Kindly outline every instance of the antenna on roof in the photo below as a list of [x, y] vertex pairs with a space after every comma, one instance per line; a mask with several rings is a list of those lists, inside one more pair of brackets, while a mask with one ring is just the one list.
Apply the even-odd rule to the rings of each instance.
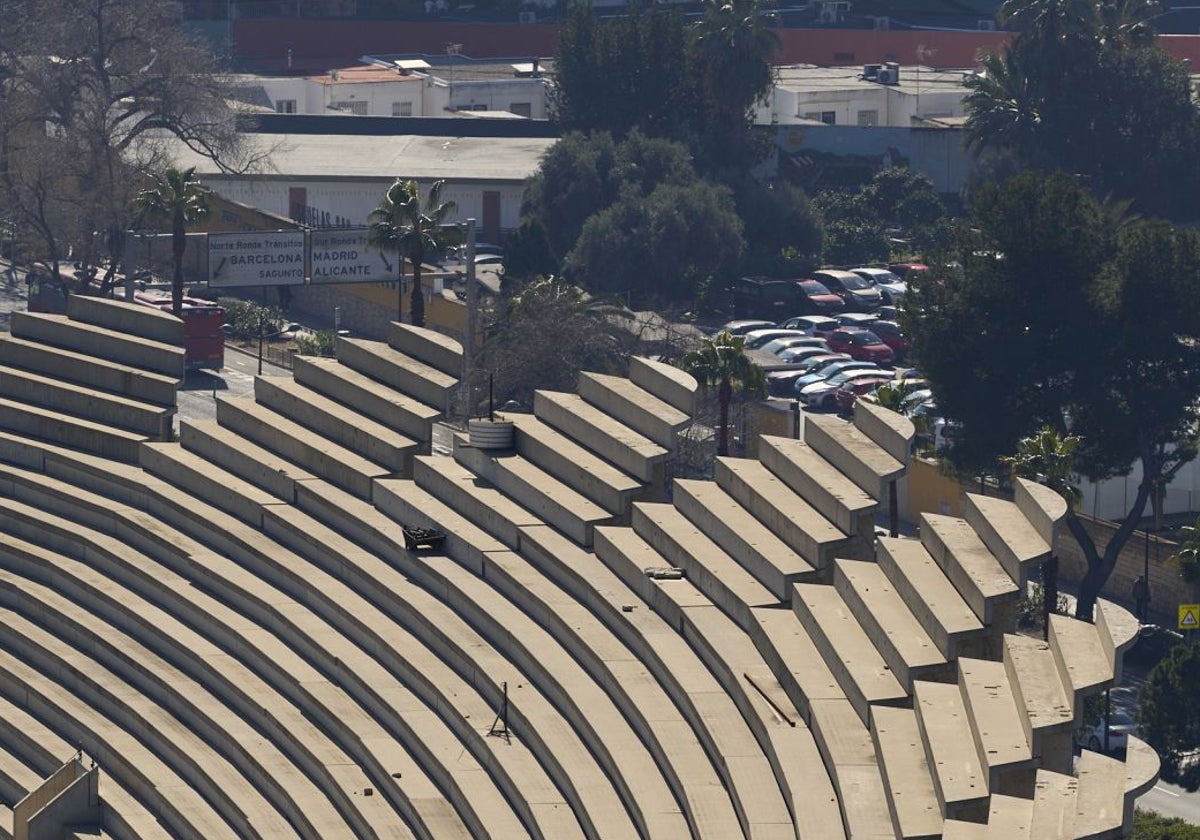
[[460, 55], [462, 47], [462, 43], [450, 43], [448, 42], [444, 45], [446, 54], [450, 58], [449, 65], [450, 70], [449, 77], [450, 84], [453, 85], [454, 79], [454, 57]]

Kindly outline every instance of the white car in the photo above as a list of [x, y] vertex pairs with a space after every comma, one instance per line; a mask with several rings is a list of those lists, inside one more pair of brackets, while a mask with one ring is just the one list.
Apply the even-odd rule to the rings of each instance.
[[[1136, 733], [1136, 724], [1130, 715], [1125, 712], [1114, 710], [1110, 715], [1108, 728], [1107, 751], [1112, 752], [1126, 749], [1128, 741], [1128, 736]], [[1093, 726], [1081, 728], [1076, 734], [1076, 739], [1080, 745], [1094, 751], [1102, 752], [1106, 751], [1105, 736], [1105, 724], [1103, 718]]]
[[835, 392], [844, 384], [863, 378], [878, 378], [881, 374], [886, 375], [877, 365], [872, 367], [846, 370], [833, 376], [826, 380], [805, 386], [798, 395], [799, 401], [811, 409], [827, 408], [832, 406]]
[[838, 328], [839, 324], [835, 319], [827, 316], [806, 315], [790, 318], [783, 322], [780, 327], [799, 330], [805, 334], [816, 336], [824, 336]]
[[828, 344], [824, 339], [814, 336], [790, 336], [769, 341], [758, 349], [777, 355], [782, 355], [785, 350], [801, 347], [818, 347], [828, 350]]
[[858, 275], [880, 291], [884, 304], [889, 305], [894, 305], [903, 299], [907, 291], [907, 285], [899, 276], [887, 269], [862, 267], [851, 270]]
[[811, 346], [801, 346], [786, 349], [777, 354], [782, 362], [791, 365], [799, 365], [809, 359], [829, 355], [830, 351], [827, 347]]
[[760, 349], [767, 343], [780, 338], [795, 338], [804, 337], [805, 333], [798, 330], [775, 328], [754, 330], [744, 334], [745, 347], [749, 349]]

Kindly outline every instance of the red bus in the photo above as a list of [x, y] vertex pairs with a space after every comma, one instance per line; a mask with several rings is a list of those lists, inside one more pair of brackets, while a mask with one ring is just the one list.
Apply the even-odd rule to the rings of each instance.
[[[188, 369], [205, 368], [219, 370], [224, 366], [225, 334], [223, 328], [226, 318], [226, 310], [215, 302], [186, 296], [182, 300], [182, 318], [184, 325], [185, 364]], [[170, 313], [173, 306], [170, 293], [148, 291], [135, 293], [135, 300], [139, 303]]]

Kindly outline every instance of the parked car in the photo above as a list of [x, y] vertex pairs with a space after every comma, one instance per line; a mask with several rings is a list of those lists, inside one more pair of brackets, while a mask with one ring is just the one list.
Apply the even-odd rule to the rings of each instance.
[[[1136, 735], [1136, 724], [1132, 717], [1124, 711], [1113, 710], [1109, 717], [1107, 749], [1111, 753], [1127, 748], [1129, 734]], [[1102, 717], [1093, 727], [1084, 727], [1077, 731], [1076, 738], [1080, 745], [1094, 751], [1104, 752], [1106, 748], [1105, 739], [1105, 723]]]
[[834, 331], [828, 338], [830, 349], [839, 352], [844, 352], [856, 359], [881, 364], [891, 364], [895, 358], [894, 351], [869, 329], [849, 327]]
[[813, 279], [798, 280], [799, 292], [801, 299], [800, 311], [806, 314], [827, 315], [832, 315], [842, 311], [847, 307], [844, 300], [820, 282]]
[[745, 334], [745, 347], [749, 349], [760, 349], [766, 344], [779, 338], [802, 337], [806, 334], [798, 330], [794, 330], [773, 327], [753, 330]]
[[793, 397], [795, 380], [804, 374], [804, 369], [768, 371], [766, 378], [768, 394], [777, 397]]
[[735, 336], [743, 336], [749, 331], [776, 327], [773, 322], [756, 319], [741, 319], [728, 322], [717, 331], [726, 331]]
[[890, 377], [886, 372], [879, 376], [872, 378], [868, 377], [853, 380], [842, 385], [834, 394], [834, 403], [839, 412], [850, 412], [858, 398], [890, 381]]
[[844, 312], [835, 317], [840, 327], [865, 327], [869, 328], [878, 318], [874, 313], [852, 312]]
[[874, 313], [879, 320], [899, 321], [899, 309], [894, 305], [885, 304]]
[[835, 362], [848, 361], [854, 361], [851, 357], [846, 354], [834, 353], [831, 351], [827, 351], [823, 354], [814, 356], [807, 358], [802, 361], [795, 363], [798, 367], [808, 373], [816, 371], [827, 365]]
[[899, 324], [893, 321], [884, 321], [878, 320], [871, 323], [868, 329], [875, 334], [892, 349], [897, 360], [901, 360], [909, 348], [910, 344]]
[[928, 265], [915, 261], [891, 263], [886, 268], [899, 277], [907, 284], [913, 280], [915, 275], [919, 275], [922, 272], [928, 271]]
[[866, 312], [876, 309], [883, 304], [881, 292], [867, 281], [853, 272], [833, 269], [824, 269], [813, 273], [813, 279], [817, 280], [845, 301], [847, 310]]
[[880, 376], [880, 369], [876, 366], [865, 368], [845, 370], [825, 380], [808, 385], [799, 392], [798, 399], [807, 407], [811, 409], [822, 409], [834, 407], [834, 393], [846, 383], [862, 379], [878, 380]]
[[806, 315], [789, 318], [778, 325], [782, 328], [799, 330], [809, 335], [824, 336], [831, 332], [839, 326], [838, 322], [833, 318], [825, 316], [817, 316]]
[[907, 285], [900, 276], [887, 269], [862, 267], [851, 270], [863, 278], [873, 286], [879, 289], [884, 304], [891, 305], [903, 299], [907, 289]]
[[811, 358], [815, 358], [830, 355], [831, 351], [827, 346], [800, 346], [786, 349], [777, 354], [781, 361], [790, 365], [798, 365]]
[[769, 341], [759, 349], [779, 356], [784, 350], [799, 347], [817, 347], [827, 350], [828, 345], [825, 339], [815, 336], [792, 336], [779, 338]]
[[862, 369], [877, 369], [879, 365], [854, 359], [847, 354], [836, 354], [840, 357], [822, 366], [813, 366], [805, 377], [797, 381], [796, 388], [797, 393], [809, 385], [824, 381], [844, 371]]

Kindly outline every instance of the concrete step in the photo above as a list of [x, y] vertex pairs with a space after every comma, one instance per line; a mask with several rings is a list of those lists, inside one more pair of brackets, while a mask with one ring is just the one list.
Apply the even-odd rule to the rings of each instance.
[[976, 750], [968, 711], [958, 687], [952, 684], [917, 681], [914, 685], [914, 708], [917, 714], [925, 753], [944, 816], [948, 819], [982, 819], [988, 799], [988, 777]]
[[639, 503], [634, 504], [632, 523], [634, 531], [664, 557], [670, 565], [684, 569], [688, 580], [735, 621], [745, 633], [753, 626], [751, 610], [756, 607], [779, 603], [777, 598], [673, 506], [663, 503]]
[[857, 404], [853, 416], [853, 425], [897, 461], [907, 465], [910, 457], [913, 441], [916, 435], [916, 430], [912, 421], [899, 413], [870, 402], [864, 401], [860, 410]]
[[1028, 580], [1032, 566], [1048, 559], [1052, 552], [1052, 546], [1043, 539], [1034, 525], [1015, 502], [966, 492], [963, 504], [963, 515], [1012, 579], [1023, 586]]
[[134, 302], [74, 294], [67, 299], [67, 315], [73, 321], [176, 346], [182, 346], [185, 332], [183, 321], [173, 314]]
[[1049, 628], [1049, 644], [1057, 665], [1060, 679], [1072, 700], [1072, 711], [1077, 716], [1082, 708], [1083, 698], [1110, 684], [1113, 679], [1112, 669], [1095, 625], [1066, 616], [1051, 614]]
[[1082, 750], [1077, 763], [1076, 772], [1078, 778], [1074, 822], [1074, 838], [1100, 839], [1125, 837], [1126, 800], [1125, 791], [1127, 774], [1124, 763], [1090, 750]]
[[0, 398], [0, 429], [22, 436], [33, 438], [106, 458], [129, 463], [137, 463], [139, 446], [150, 437], [136, 433], [18, 401]]
[[1019, 696], [1009, 682], [1003, 662], [962, 657], [958, 659], [958, 685], [971, 721], [972, 733], [980, 764], [988, 773], [988, 789], [993, 792], [1012, 793], [1028, 790], [1029, 772], [1033, 767], [1034, 759], [1025, 735], [1022, 712], [1018, 705]]
[[915, 710], [877, 705], [871, 708], [871, 734], [882, 772], [889, 807], [897, 837], [906, 840], [935, 838], [940, 835], [943, 821], [937, 796], [921, 742], [921, 737]]
[[72, 382], [140, 401], [173, 408], [176, 404], [177, 392], [180, 380], [174, 377], [142, 370], [133, 366], [114, 363], [93, 356], [3, 334], [0, 338], [0, 364], [19, 369]]
[[313, 480], [315, 476], [284, 458], [257, 445], [223, 427], [215, 420], [181, 420], [179, 441], [184, 449], [285, 502], [294, 503], [296, 495], [295, 485], [297, 481]]
[[443, 412], [447, 409], [452, 390], [458, 385], [458, 378], [447, 374], [419, 360], [394, 349], [384, 342], [380, 342], [339, 336], [336, 346], [336, 359], [343, 364]]
[[858, 428], [832, 415], [807, 414], [804, 425], [804, 441], [822, 457], [869, 495], [877, 500], [887, 499], [887, 484], [905, 473], [906, 466]]
[[222, 469], [176, 443], [147, 443], [142, 447], [140, 463], [146, 472], [256, 527], [261, 527], [263, 506], [280, 504], [281, 500], [270, 493]]
[[171, 439], [173, 409], [143, 402], [43, 375], [0, 366], [0, 397], [151, 437], [160, 440]]
[[18, 756], [3, 746], [0, 746], [0, 802], [17, 803], [44, 781], [44, 774], [38, 772]]
[[444, 416], [438, 408], [428, 405], [331, 358], [321, 357], [295, 356], [293, 370], [295, 381], [328, 397], [379, 423], [385, 424], [415, 441], [426, 443], [430, 440], [432, 423]]
[[1007, 678], [1016, 698], [1024, 732], [1033, 754], [1040, 759], [1040, 766], [1062, 773], [1070, 773], [1073, 748], [1072, 736], [1075, 725], [1071, 696], [1065, 690], [1054, 655], [1046, 642], [1021, 635], [1005, 634], [1003, 641], [1003, 660]]
[[762, 464], [744, 459], [717, 458], [715, 469], [716, 484], [815, 568], [821, 568], [835, 555], [850, 547], [852, 535], [844, 532], [800, 497]]
[[992, 625], [999, 619], [1004, 619], [1020, 596], [1020, 589], [965, 520], [938, 514], [923, 513], [921, 517], [920, 534], [921, 542], [983, 624]]
[[1114, 684], [1119, 684], [1122, 676], [1123, 655], [1136, 643], [1140, 633], [1140, 622], [1134, 614], [1110, 601], [1101, 598], [1096, 601], [1094, 614], [1097, 631], [1107, 659], [1112, 669]]
[[255, 397], [258, 403], [304, 427], [399, 475], [411, 475], [411, 460], [420, 447], [418, 441], [399, 432], [389, 425], [371, 419], [326, 396], [287, 377], [256, 377], [254, 384]]
[[463, 362], [463, 347], [457, 340], [433, 330], [393, 321], [390, 325], [388, 339], [389, 346], [456, 379], [462, 378]]
[[584, 371], [580, 373], [577, 389], [579, 394], [585, 401], [618, 420], [668, 450], [675, 448], [675, 436], [691, 423], [691, 416], [655, 396], [626, 378]]
[[825, 700], [846, 700], [846, 694], [797, 615], [791, 609], [761, 608], [752, 611], [759, 628], [753, 633], [755, 643], [772, 672], [806, 724], [813, 728], [813, 706]]
[[46, 344], [113, 362], [166, 375], [182, 381], [185, 371], [185, 359], [183, 346], [168, 344], [70, 320], [67, 316], [19, 311], [12, 313], [10, 325], [11, 334], [15, 337]]
[[370, 499], [371, 483], [374, 479], [395, 476], [394, 472], [386, 466], [373, 462], [257, 403], [251, 395], [217, 399], [217, 418], [220, 424], [296, 464], [300, 467], [364, 499]]
[[1034, 805], [1034, 800], [994, 793], [991, 797], [987, 822], [989, 838], [1019, 840], [1035, 840], [1031, 834]]
[[1140, 739], [1132, 735], [1127, 738], [1125, 763], [1126, 773], [1126, 807], [1131, 808], [1134, 800], [1152, 788], [1159, 779], [1160, 760], [1156, 752], [1150, 746]]
[[695, 415], [695, 401], [699, 387], [694, 377], [673, 365], [643, 357], [635, 357], [629, 359], [629, 377], [632, 382], [672, 406], [690, 416]]
[[859, 537], [869, 545], [874, 541], [874, 523], [878, 502], [802, 441], [782, 437], [762, 436], [759, 445], [759, 460], [776, 476], [846, 534]]
[[793, 583], [814, 581], [818, 570], [782, 540], [733, 498], [713, 482], [678, 478], [673, 481], [673, 501], [676, 508], [718, 546], [751, 574], [779, 600], [785, 602], [791, 599]]
[[983, 823], [971, 822], [950, 819], [946, 821], [943, 826], [942, 840], [991, 840], [991, 836], [987, 825]]
[[534, 513], [545, 522], [557, 528], [581, 545], [591, 546], [593, 526], [614, 523], [614, 516], [573, 490], [518, 454], [496, 454], [492, 451], [474, 448], [460, 438], [455, 441], [454, 460]]
[[519, 413], [506, 415], [514, 424], [514, 447], [517, 452], [557, 479], [624, 522], [628, 521], [631, 502], [643, 492], [645, 485], [532, 415]]
[[643, 482], [657, 486], [663, 482], [663, 466], [667, 453], [666, 449], [627, 426], [619, 420], [589, 404], [577, 395], [539, 390], [535, 392], [534, 413], [536, 417], [586, 448]]
[[903, 597], [888, 579], [883, 569], [877, 563], [839, 559], [834, 563], [833, 580], [834, 587], [850, 609], [857, 617], [860, 625], [902, 687], [911, 691], [912, 680], [936, 678], [950, 674], [950, 666], [907, 605]]
[[1013, 479], [1014, 500], [1043, 541], [1049, 545], [1054, 545], [1057, 526], [1067, 514], [1067, 503], [1060, 494], [1045, 485], [1026, 479], [1017, 477]]
[[832, 586], [813, 584], [796, 584], [792, 607], [865, 726], [869, 718], [869, 706], [876, 703], [899, 705], [907, 701], [908, 692], [888, 666], [860, 624], [853, 610]]
[[1033, 813], [1030, 837], [1040, 840], [1072, 840], [1076, 837], [1075, 820], [1077, 805], [1077, 792], [1079, 781], [1076, 777], [1038, 769], [1036, 776]]
[[945, 658], [950, 661], [959, 655], [982, 655], [985, 650], [984, 626], [939, 565], [919, 541], [908, 538], [879, 537], [877, 541], [877, 562], [886, 574], [892, 585]]
[[451, 458], [443, 456], [420, 456], [414, 462], [414, 479], [417, 486], [432, 495], [495, 538], [506, 547], [514, 549], [519, 546], [519, 527], [544, 524], [541, 517]]

